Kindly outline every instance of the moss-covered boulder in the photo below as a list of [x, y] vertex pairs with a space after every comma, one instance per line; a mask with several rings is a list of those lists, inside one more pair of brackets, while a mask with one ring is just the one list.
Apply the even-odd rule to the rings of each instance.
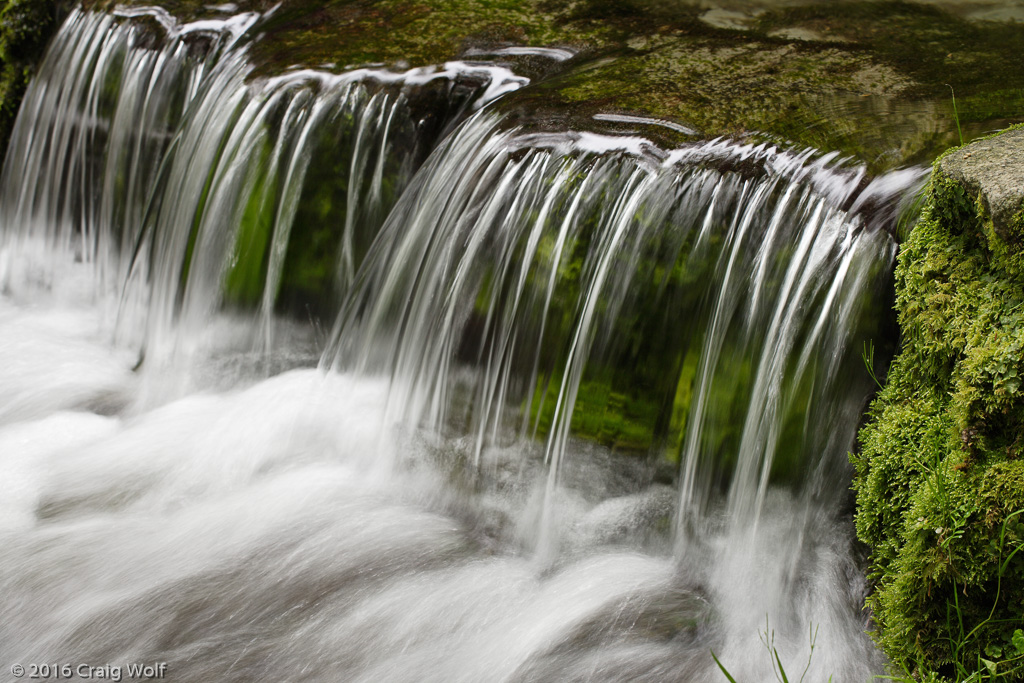
[[958, 148], [936, 162], [921, 219], [902, 246], [896, 276], [898, 317], [903, 337], [902, 349], [890, 368], [887, 384], [870, 409], [869, 421], [860, 434], [861, 451], [855, 456], [858, 536], [872, 548], [871, 574], [875, 584], [870, 603], [875, 615], [878, 639], [896, 667], [920, 680], [965, 680], [975, 671], [981, 677], [1024, 681], [1024, 441], [1024, 246], [1020, 231], [1024, 181], [1024, 128]]

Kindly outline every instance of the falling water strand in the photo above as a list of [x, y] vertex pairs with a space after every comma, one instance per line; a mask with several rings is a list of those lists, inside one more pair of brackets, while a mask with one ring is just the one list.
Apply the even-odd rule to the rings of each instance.
[[[860, 393], [837, 389], [836, 380], [851, 371], [853, 341], [872, 332], [856, 318], [876, 287], [865, 271], [893, 257], [890, 237], [839, 208], [861, 192], [861, 173], [761, 147], [724, 147], [717, 142], [658, 161], [626, 147], [612, 154], [553, 138], [547, 145], [503, 127], [489, 114], [472, 118], [439, 150], [392, 213], [364, 266], [362, 277], [334, 334], [334, 367], [387, 375], [392, 383], [391, 411], [394, 423], [424, 423], [433, 433], [463, 422], [475, 436], [474, 467], [487, 445], [526, 439], [542, 427], [553, 488], [570, 433], [581, 387], [587, 383], [643, 385], [662, 403], [683, 391], [691, 398], [675, 421], [648, 415], [640, 448], [681, 459], [679, 529], [707, 516], [720, 488], [728, 492], [728, 516], [736, 526], [755, 528], [780, 447], [784, 447], [788, 470], [815, 471], [821, 463], [842, 463], [857, 423], [830, 424], [850, 396], [869, 391], [865, 378], [858, 379]], [[674, 304], [671, 324], [654, 332], [672, 338], [634, 342], [665, 348], [640, 351], [649, 375], [616, 367], [635, 322], [635, 307], [646, 294]], [[755, 176], [709, 170], [709, 158], [723, 166], [738, 156], [757, 158], [764, 171]], [[805, 417], [810, 426], [793, 439], [782, 430]]]
[[0, 210], [5, 247], [0, 272], [7, 288], [23, 279], [14, 269], [32, 270], [30, 279], [52, 288], [62, 269], [49, 253], [95, 265], [99, 289], [119, 292], [116, 329], [119, 342], [139, 348], [150, 370], [183, 362], [209, 341], [202, 334], [210, 314], [233, 309], [253, 318], [252, 349], [266, 354], [273, 350], [276, 316], [283, 311], [330, 320], [331, 310], [343, 299], [367, 247], [417, 165], [435, 141], [420, 131], [409, 110], [409, 98], [435, 83], [461, 84], [447, 115], [453, 120], [528, 81], [499, 66], [455, 63], [400, 72], [366, 69], [335, 75], [309, 70], [256, 80], [247, 57], [248, 37], [261, 18], [254, 14], [181, 25], [159, 9], [120, 9], [115, 16], [75, 10], [65, 23], [27, 93], [6, 160]]

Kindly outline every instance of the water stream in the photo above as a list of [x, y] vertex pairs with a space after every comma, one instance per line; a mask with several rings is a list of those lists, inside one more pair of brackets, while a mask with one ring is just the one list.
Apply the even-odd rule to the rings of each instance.
[[884, 664], [867, 635], [866, 585], [851, 530], [848, 453], [873, 383], [860, 358], [865, 343], [886, 340], [896, 216], [922, 179], [918, 168], [869, 179], [862, 168], [831, 155], [717, 139], [666, 151], [641, 138], [525, 128], [503, 114], [502, 101], [530, 82], [504, 67], [473, 60], [414, 70], [292, 71], [274, 78], [254, 77], [245, 52], [258, 15], [181, 25], [160, 10], [119, 10], [112, 15], [74, 11], [51, 47], [22, 107], [0, 183], [0, 533], [0, 665], [65, 664], [110, 678], [133, 662], [164, 662], [175, 681], [722, 681], [712, 650], [739, 680], [771, 680], [776, 660], [813, 680], [862, 681]]

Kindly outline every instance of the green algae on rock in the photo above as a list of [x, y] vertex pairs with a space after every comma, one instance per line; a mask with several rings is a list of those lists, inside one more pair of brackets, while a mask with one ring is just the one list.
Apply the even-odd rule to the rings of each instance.
[[[341, 70], [370, 65], [402, 69], [460, 59], [495, 59], [486, 51], [509, 46], [544, 46], [570, 49], [577, 57], [527, 73], [536, 85], [510, 97], [547, 121], [563, 121], [568, 110], [577, 126], [593, 127], [594, 112], [628, 112], [678, 123], [706, 137], [757, 134], [778, 141], [844, 153], [865, 163], [875, 172], [913, 163], [927, 163], [957, 140], [947, 82], [955, 88], [960, 120], [969, 139], [1018, 120], [1024, 104], [1024, 73], [1014, 67], [1024, 46], [1024, 26], [1010, 22], [970, 22], [938, 7], [906, 2], [851, 2], [763, 8], [745, 13], [710, 10], [682, 0], [579, 0], [562, 4], [547, 0], [446, 0], [427, 3], [408, 0], [335, 0], [314, 5], [306, 0], [289, 0], [275, 9], [268, 0], [248, 0], [238, 8], [266, 12], [250, 51], [256, 76], [276, 74], [295, 66]], [[165, 0], [162, 5], [184, 21], [212, 11], [197, 0]], [[527, 72], [537, 65], [501, 56]], [[668, 144], [693, 138], [679, 135], [663, 139]], [[664, 131], [640, 128], [657, 139]]]
[[746, 23], [711, 21], [696, 4], [680, 2], [582, 0], [572, 3], [453, 0], [428, 4], [396, 0], [361, 2], [340, 0], [305, 14], [294, 1], [289, 14], [273, 18], [263, 38], [254, 45], [253, 56], [264, 73], [294, 64], [352, 66], [372, 63], [426, 65], [464, 56], [474, 48], [502, 45], [546, 45], [572, 48], [578, 55], [539, 81], [540, 93], [518, 93], [532, 110], [571, 110], [584, 126], [597, 111], [630, 112], [677, 122], [706, 136], [760, 134], [778, 140], [851, 155], [878, 171], [910, 163], [927, 163], [956, 140], [947, 82], [956, 88], [961, 119], [969, 136], [978, 136], [1019, 115], [1024, 97], [1024, 77], [1011, 67], [1024, 45], [1024, 26], [993, 22], [971, 23], [934, 7], [898, 2], [854, 2], [763, 10]]
[[[870, 420], [860, 433], [861, 451], [855, 455], [858, 536], [872, 548], [872, 575], [876, 583], [870, 602], [878, 626], [877, 637], [894, 664], [927, 680], [961, 680], [965, 670], [1019, 676], [1024, 672], [1024, 652], [1018, 649], [1024, 599], [1024, 401], [1024, 273], [1019, 232], [1023, 191], [1002, 192], [1007, 173], [1019, 176], [1019, 166], [1004, 169], [999, 162], [1010, 148], [1024, 155], [1023, 128], [955, 150], [936, 163], [921, 219], [903, 246], [897, 268], [897, 310], [903, 337], [902, 349], [890, 368], [888, 383], [870, 409]], [[999, 228], [1008, 215], [1011, 229]]]

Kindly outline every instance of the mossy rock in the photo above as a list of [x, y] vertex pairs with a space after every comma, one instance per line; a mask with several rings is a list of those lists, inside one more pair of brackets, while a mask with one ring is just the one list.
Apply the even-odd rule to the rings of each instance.
[[[971, 22], [933, 7], [897, 2], [820, 3], [804, 7], [768, 9], [735, 26], [714, 21], [696, 4], [672, 0], [580, 0], [573, 2], [486, 0], [449, 0], [427, 4], [400, 0], [336, 1], [304, 16], [293, 1], [294, 20], [279, 20], [254, 48], [254, 58], [268, 71], [294, 63], [352, 65], [375, 63], [417, 66], [462, 57], [468, 50], [519, 44], [572, 48], [578, 56], [534, 80], [534, 86], [507, 99], [509, 105], [531, 113], [539, 125], [643, 134], [668, 147], [693, 138], [656, 125], [611, 126], [594, 121], [594, 112], [623, 112], [661, 119], [695, 131], [701, 137], [754, 135], [851, 155], [877, 172], [909, 163], [927, 163], [956, 140], [958, 121], [968, 139], [1019, 115], [1024, 101], [1024, 75], [1012, 67], [1024, 45], [1024, 26]], [[955, 87], [958, 102], [956, 121], [947, 82]]]
[[[693, 138], [677, 131], [692, 128], [701, 137], [754, 135], [852, 156], [876, 172], [912, 163], [928, 163], [958, 139], [958, 126], [967, 140], [1018, 120], [1024, 107], [1024, 72], [1015, 66], [1024, 47], [1024, 23], [967, 20], [948, 11], [919, 3], [866, 1], [765, 8], [740, 12], [711, 11], [685, 0], [439, 0], [428, 3], [415, 0], [286, 0], [253, 31], [254, 76], [276, 74], [295, 66], [341, 70], [372, 65], [403, 69], [459, 59], [492, 59], [506, 62], [534, 80], [532, 86], [507, 98], [543, 126], [644, 134], [659, 144], [675, 145]], [[494, 49], [522, 45], [567, 48], [577, 55], [555, 65], [530, 57], [494, 56]], [[592, 119], [595, 112], [631, 113], [670, 122], [670, 128], [641, 123], [611, 126]], [[212, 6], [196, 0], [163, 0], [161, 4], [182, 20], [208, 15]], [[270, 0], [238, 0], [239, 9], [265, 12], [275, 5]], [[956, 90], [955, 111], [948, 83]]]
[[872, 548], [871, 574], [876, 583], [870, 600], [877, 626], [877, 638], [895, 665], [922, 678], [962, 680], [972, 672], [1007, 675], [1009, 681], [1024, 678], [1024, 639], [1014, 634], [1024, 627], [1024, 391], [1024, 276], [1018, 247], [992, 226], [992, 202], [1008, 171], [997, 162], [1009, 148], [1024, 155], [1024, 131], [1019, 129], [960, 148], [936, 162], [921, 219], [901, 248], [897, 269], [897, 307], [903, 345], [889, 372], [889, 382], [870, 409], [870, 420], [860, 433], [861, 451], [855, 455], [858, 536]]
[[1024, 221], [1022, 217], [1024, 209], [1024, 164], [1019, 163], [1024, 144], [1024, 129], [1018, 128], [992, 138], [982, 140], [944, 156], [940, 163], [941, 172], [956, 185], [963, 188], [972, 201], [980, 204], [980, 216], [984, 224], [991, 226], [987, 236], [990, 246], [995, 249], [1017, 252], [1024, 246]]

